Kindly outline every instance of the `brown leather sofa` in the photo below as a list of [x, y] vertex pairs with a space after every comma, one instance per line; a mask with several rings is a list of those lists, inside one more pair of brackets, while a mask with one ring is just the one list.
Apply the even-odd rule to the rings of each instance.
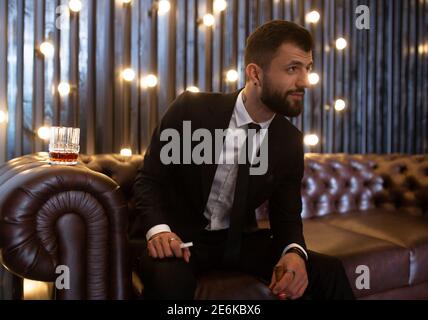
[[[58, 290], [55, 297], [59, 299], [125, 299], [134, 297], [131, 283], [132, 251], [142, 249], [127, 239], [128, 225], [132, 226], [133, 216], [131, 193], [133, 181], [143, 156], [124, 157], [116, 155], [81, 156], [79, 165], [73, 167], [51, 166], [47, 163], [47, 153], [37, 153], [12, 160], [0, 167], [0, 243], [2, 264], [17, 276], [43, 281], [56, 281], [55, 267], [62, 264], [69, 266], [71, 278], [70, 290]], [[339, 257], [343, 262], [357, 299], [428, 299], [428, 155], [375, 155], [305, 154], [305, 174], [302, 184], [304, 231], [308, 249]], [[249, 275], [233, 273], [212, 273], [201, 275], [196, 295], [200, 299], [270, 299], [274, 298], [260, 281]], [[369, 273], [369, 289], [356, 288], [360, 278], [358, 266], [367, 266]], [[268, 227], [266, 203], [258, 218], [261, 227]]]

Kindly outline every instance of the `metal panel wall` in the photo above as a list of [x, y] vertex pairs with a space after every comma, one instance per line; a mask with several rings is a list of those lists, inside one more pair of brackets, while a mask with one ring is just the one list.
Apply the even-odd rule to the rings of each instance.
[[[288, 19], [305, 25], [315, 36], [314, 71], [320, 75], [320, 82], [312, 87], [306, 95], [304, 114], [292, 121], [304, 134], [313, 133], [320, 137], [319, 145], [306, 150], [318, 152], [377, 153], [428, 153], [428, 0], [227, 0], [227, 10], [218, 13], [214, 8], [215, 0], [171, 0], [170, 12], [158, 15], [156, 0], [133, 0], [128, 4], [118, 0], [82, 0], [82, 11], [65, 15], [57, 7], [67, 8], [68, 0], [0, 0], [0, 111], [8, 114], [8, 122], [0, 123], [0, 163], [23, 154], [47, 149], [47, 144], [37, 136], [37, 129], [43, 125], [60, 125], [79, 126], [82, 130], [81, 151], [91, 154], [117, 152], [124, 147], [130, 147], [134, 153], [143, 152], [149, 143], [151, 133], [172, 100], [189, 86], [198, 86], [201, 90], [231, 92], [245, 84], [243, 55], [247, 36], [258, 26], [271, 19]], [[364, 4], [370, 8], [370, 30], [356, 29], [356, 7]], [[44, 39], [54, 43], [56, 53], [51, 57], [45, 57], [37, 50]], [[141, 80], [149, 74], [157, 75], [158, 85], [152, 88], [141, 87]], [[72, 90], [68, 96], [61, 98], [56, 88], [61, 80], [70, 83]], [[310, 24], [305, 21], [305, 14], [316, 9], [322, 16], [318, 23]], [[133, 68], [136, 75], [133, 81], [125, 82], [120, 75], [125, 67]], [[227, 82], [225, 76], [228, 69], [236, 69], [240, 77], [236, 83]], [[211, 28], [201, 22], [205, 13], [212, 13], [216, 21]], [[349, 45], [342, 51], [335, 49], [335, 39], [343, 36]], [[334, 109], [334, 101], [339, 98], [346, 100], [346, 110], [339, 112]]]

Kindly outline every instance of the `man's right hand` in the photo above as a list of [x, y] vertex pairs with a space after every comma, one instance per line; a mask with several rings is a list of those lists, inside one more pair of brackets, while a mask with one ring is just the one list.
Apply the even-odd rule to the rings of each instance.
[[181, 249], [180, 245], [182, 242], [180, 238], [176, 234], [172, 232], [162, 232], [154, 235], [150, 238], [147, 244], [147, 248], [150, 256], [154, 258], [158, 258], [160, 259], [173, 257], [182, 258], [188, 263], [191, 255], [189, 248], [185, 248]]

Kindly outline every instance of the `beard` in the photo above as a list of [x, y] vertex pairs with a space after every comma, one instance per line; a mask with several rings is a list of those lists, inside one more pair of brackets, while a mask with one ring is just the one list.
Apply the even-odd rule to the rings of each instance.
[[292, 100], [288, 99], [290, 94], [298, 92], [299, 93], [305, 93], [304, 89], [290, 90], [283, 94], [275, 90], [271, 90], [272, 86], [266, 77], [265, 83], [262, 88], [262, 93], [260, 99], [263, 103], [266, 106], [272, 111], [278, 114], [288, 117], [295, 117], [299, 116], [302, 112], [303, 108], [303, 98], [300, 100]]

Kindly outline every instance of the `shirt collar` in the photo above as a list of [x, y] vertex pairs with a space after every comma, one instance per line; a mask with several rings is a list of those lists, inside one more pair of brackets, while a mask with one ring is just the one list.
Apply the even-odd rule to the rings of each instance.
[[234, 113], [236, 121], [236, 125], [237, 127], [241, 127], [250, 123], [255, 123], [259, 125], [260, 125], [261, 129], [267, 129], [275, 116], [275, 115], [270, 119], [264, 122], [258, 123], [252, 120], [252, 119], [248, 113], [243, 102], [242, 93], [243, 95], [243, 91], [242, 89], [237, 98], [236, 105], [235, 103]]

